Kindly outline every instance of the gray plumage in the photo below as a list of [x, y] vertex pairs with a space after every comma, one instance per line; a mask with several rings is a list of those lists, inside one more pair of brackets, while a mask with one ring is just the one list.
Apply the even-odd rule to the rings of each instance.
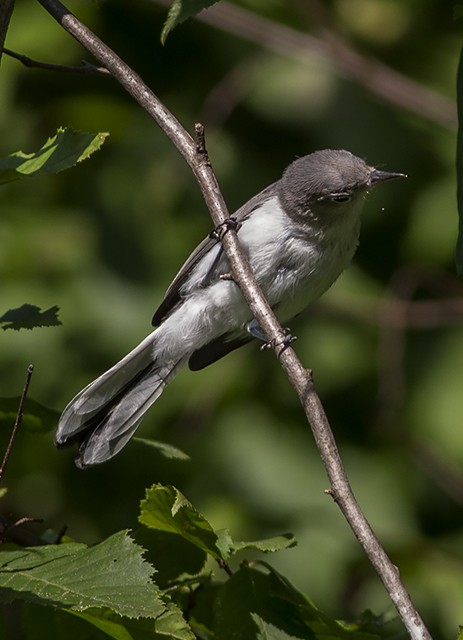
[[[193, 371], [203, 368], [259, 335], [259, 329], [235, 283], [220, 277], [230, 271], [220, 243], [217, 239], [208, 237], [195, 249], [171, 284], [153, 318], [154, 331], [123, 359], [77, 394], [66, 407], [60, 419], [55, 438], [59, 447], [79, 442], [76, 464], [80, 467], [101, 463], [115, 456], [133, 435], [146, 412], [187, 361]], [[368, 190], [375, 184], [404, 175], [379, 171], [347, 151], [324, 150], [299, 158], [287, 167], [281, 179], [268, 187], [250, 200], [233, 215], [240, 224], [238, 236], [264, 294], [281, 322], [285, 323], [298, 314], [329, 288], [351, 261], [358, 242], [361, 209]]]

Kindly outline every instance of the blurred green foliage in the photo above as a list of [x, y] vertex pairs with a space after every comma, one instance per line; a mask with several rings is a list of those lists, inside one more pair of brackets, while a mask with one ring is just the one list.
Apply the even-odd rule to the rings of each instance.
[[[99, 3], [73, 2], [70, 8], [141, 75], [190, 132], [198, 120], [206, 126], [209, 154], [231, 211], [279, 176], [288, 162], [317, 148], [346, 148], [377, 166], [407, 173], [410, 179], [382, 187], [368, 201], [356, 262], [309, 315], [292, 324], [297, 354], [312, 369], [360, 504], [401, 573], [425, 621], [435, 633], [454, 636], [463, 619], [463, 420], [463, 328], [440, 300], [462, 298], [454, 272], [454, 248], [457, 230], [454, 165], [456, 132], [415, 112], [390, 105], [328, 63], [303, 52], [296, 58], [197, 21], [188, 21], [170, 35], [164, 47], [158, 41], [167, 9], [147, 0], [107, 0]], [[143, 111], [110, 78], [28, 69], [4, 55], [1, 66], [0, 155], [37, 149], [59, 126], [111, 133], [102, 150], [67, 173], [8, 183], [0, 191], [0, 272], [2, 312], [27, 302], [45, 309], [58, 304], [63, 326], [0, 334], [0, 396], [19, 396], [27, 364], [35, 364], [30, 397], [57, 411], [81, 388], [131, 349], [150, 329], [150, 317], [185, 257], [212, 226], [193, 176], [172, 145]], [[364, 609], [392, 613], [387, 595], [338, 511], [323, 491], [328, 483], [297, 400], [272, 354], [252, 345], [199, 373], [183, 372], [147, 417], [139, 435], [168, 441], [192, 456], [188, 463], [166, 458], [134, 441], [113, 462], [84, 472], [75, 469], [71, 453], [55, 451], [50, 434], [20, 433], [8, 469], [4, 512], [44, 519], [45, 526], [58, 530], [65, 524], [73, 539], [92, 544], [120, 529], [137, 526], [138, 502], [153, 481], [176, 485], [218, 528], [227, 527], [235, 538], [254, 539], [293, 530], [300, 544], [273, 557], [271, 563], [331, 615], [356, 618]], [[435, 0], [338, 0], [317, 3], [247, 0], [235, 3], [293, 30], [323, 37], [327, 26], [367, 57], [373, 57], [452, 100], [461, 39], [461, 21], [453, 21], [451, 4]], [[77, 65], [89, 57], [34, 0], [17, 0], [5, 46], [42, 61]], [[434, 302], [434, 311], [409, 326], [402, 308], [372, 306], [399, 299]], [[3, 428], [0, 443], [3, 449], [10, 434]]]

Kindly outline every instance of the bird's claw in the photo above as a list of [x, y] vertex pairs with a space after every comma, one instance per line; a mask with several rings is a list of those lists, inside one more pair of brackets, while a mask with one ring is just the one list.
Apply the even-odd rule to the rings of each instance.
[[284, 351], [297, 339], [297, 336], [293, 336], [290, 332], [290, 328], [284, 328], [285, 335], [283, 340], [273, 339], [266, 342], [260, 347], [261, 351], [272, 348], [276, 350], [278, 349], [278, 356], [281, 356]]
[[226, 234], [231, 230], [236, 231], [240, 228], [240, 224], [235, 217], [231, 216], [229, 218], [225, 219], [222, 223], [218, 225], [210, 232], [209, 237], [221, 241]]

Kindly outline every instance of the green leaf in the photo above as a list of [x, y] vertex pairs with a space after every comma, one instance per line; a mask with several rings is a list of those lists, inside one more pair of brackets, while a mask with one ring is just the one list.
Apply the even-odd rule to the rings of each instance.
[[170, 586], [173, 582], [187, 577], [198, 576], [203, 569], [207, 558], [207, 554], [182, 536], [172, 533], [143, 527], [138, 529], [135, 539], [147, 550], [146, 557], [156, 568], [156, 582], [161, 588]]
[[88, 622], [115, 640], [195, 640], [195, 636], [179, 608], [170, 601], [165, 604], [163, 612], [154, 620], [143, 618], [137, 620], [119, 617], [109, 610], [93, 610], [82, 612], [68, 612]]
[[20, 550], [0, 552], [0, 602], [11, 602], [14, 598], [45, 605], [50, 605], [82, 611], [94, 607], [106, 607], [121, 615], [129, 617], [158, 617], [166, 608], [159, 597], [159, 590], [151, 580], [154, 569], [143, 558], [143, 549], [133, 542], [126, 531], [121, 531], [93, 547], [75, 543], [28, 548]]
[[109, 134], [105, 132], [93, 133], [81, 131], [75, 131], [70, 128], [59, 128], [55, 136], [49, 139], [37, 152], [29, 154], [19, 151], [0, 159], [0, 185], [24, 177], [31, 177], [43, 173], [56, 173], [70, 168], [79, 162], [86, 159], [100, 148]]
[[261, 618], [258, 615], [251, 613], [251, 618], [255, 623], [259, 631], [255, 639], [262, 640], [297, 640], [295, 636], [291, 636], [286, 633], [282, 630], [269, 623], [267, 623]]
[[167, 458], [171, 459], [184, 460], [190, 460], [190, 456], [189, 456], [181, 450], [167, 443], [160, 441], [153, 440], [142, 438], [136, 437], [131, 439], [148, 447], [155, 449], [158, 453]]
[[258, 541], [244, 542], [233, 542], [232, 547], [233, 552], [235, 553], [244, 549], [254, 549], [265, 553], [276, 552], [284, 549], [293, 547], [297, 545], [297, 541], [294, 535], [289, 533], [271, 538]]
[[177, 26], [189, 18], [197, 14], [201, 11], [215, 4], [219, 0], [174, 0], [169, 11], [161, 33], [161, 42], [164, 44], [170, 32]]
[[69, 610], [63, 610], [42, 606], [32, 603], [22, 603], [21, 609], [22, 613], [22, 631], [24, 639], [31, 640], [91, 640], [108, 640], [108, 636], [102, 631], [98, 631], [94, 626], [90, 627], [88, 622], [68, 613]]
[[453, 8], [453, 19], [456, 20], [457, 20], [463, 17], [463, 4], [456, 4]]
[[218, 544], [219, 538], [209, 523], [175, 487], [157, 484], [146, 491], [146, 497], [141, 503], [141, 512], [138, 520], [147, 527], [161, 531], [176, 533], [215, 558], [226, 559], [225, 550], [219, 548]]
[[133, 637], [127, 629], [124, 623], [124, 619], [114, 615], [112, 611], [108, 609], [96, 609], [83, 612], [79, 612], [70, 610], [67, 612], [83, 620], [84, 620], [105, 633], [108, 636], [117, 640], [133, 640]]
[[293, 604], [274, 597], [270, 592], [271, 586], [270, 575], [248, 566], [242, 566], [224, 585], [217, 597], [215, 607], [214, 632], [221, 640], [231, 640], [235, 637], [245, 638], [251, 640], [262, 637], [260, 626], [253, 615], [289, 635], [302, 639], [313, 639], [314, 635], [306, 626], [298, 610]]
[[457, 98], [458, 120], [457, 151], [456, 167], [457, 171], [457, 197], [459, 221], [459, 231], [456, 250], [456, 269], [458, 275], [463, 275], [463, 50], [462, 48], [457, 74]]
[[[27, 398], [25, 402], [23, 414], [23, 427], [32, 432], [43, 433], [49, 432], [55, 428], [59, 419], [60, 413], [54, 410], [50, 409], [31, 399]], [[0, 398], [0, 429], [4, 431], [12, 428], [15, 421], [20, 401], [20, 397]]]
[[0, 317], [0, 324], [4, 324], [3, 329], [12, 329], [17, 330], [24, 329], [32, 329], [38, 327], [58, 326], [62, 324], [57, 315], [59, 310], [59, 306], [54, 306], [42, 312], [39, 307], [27, 303], [19, 307], [8, 311]]
[[259, 563], [267, 569], [266, 573], [254, 568], [244, 565], [226, 582], [218, 593], [215, 604], [214, 635], [222, 640], [231, 640], [238, 637], [248, 640], [286, 640], [293, 638], [312, 640], [316, 638], [325, 640], [329, 638], [344, 638], [352, 640], [372, 640], [384, 635], [371, 632], [371, 624], [369, 630], [365, 632], [360, 624], [349, 626], [335, 620], [318, 610], [306, 595], [299, 591], [282, 576], [265, 563]]
[[174, 604], [169, 602], [166, 609], [160, 617], [155, 620], [155, 632], [163, 638], [171, 638], [174, 640], [193, 640], [197, 637], [193, 633], [190, 627], [186, 622], [180, 609]]
[[251, 542], [234, 542], [227, 529], [214, 530], [210, 524], [175, 487], [157, 484], [147, 490], [145, 499], [141, 503], [141, 513], [138, 521], [152, 529], [177, 534], [213, 557], [226, 561], [233, 554], [244, 549], [253, 549], [267, 553], [281, 550], [296, 545], [296, 540], [292, 534], [288, 534], [261, 541]]

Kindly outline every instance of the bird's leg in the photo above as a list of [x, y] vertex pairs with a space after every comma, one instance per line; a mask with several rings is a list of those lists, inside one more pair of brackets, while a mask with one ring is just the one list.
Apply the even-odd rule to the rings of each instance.
[[271, 348], [279, 348], [278, 355], [282, 355], [283, 351], [298, 337], [292, 335], [289, 328], [284, 328], [285, 336], [281, 342], [274, 339], [269, 341], [268, 340], [257, 321], [254, 319], [246, 325], [247, 331], [254, 337], [265, 342], [261, 347], [261, 351]]
[[[238, 231], [241, 226], [241, 223], [237, 221], [235, 217], [230, 216], [210, 232], [209, 237], [216, 240], [221, 241], [227, 232], [231, 230]], [[217, 266], [223, 254], [223, 247], [221, 246], [219, 251], [204, 280], [203, 286], [207, 286], [211, 282], [212, 276], [215, 272]], [[231, 273], [225, 273], [218, 276], [220, 279], [233, 281], [233, 277]]]
[[221, 241], [228, 231], [229, 232], [231, 230], [238, 231], [241, 225], [235, 217], [231, 216], [225, 219], [222, 223], [218, 225], [213, 229], [209, 235], [211, 239], [212, 238]]

